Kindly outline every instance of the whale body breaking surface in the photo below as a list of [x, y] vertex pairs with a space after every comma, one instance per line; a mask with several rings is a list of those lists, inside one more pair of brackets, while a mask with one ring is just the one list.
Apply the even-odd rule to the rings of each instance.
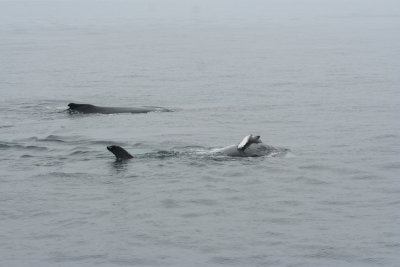
[[[287, 149], [281, 150], [272, 146], [267, 145], [263, 144], [259, 136], [247, 135], [249, 136], [244, 137], [242, 141], [237, 145], [231, 145], [223, 148], [211, 150], [210, 153], [212, 155], [218, 156], [239, 157], [258, 157], [265, 156], [280, 152], [285, 152]], [[114, 154], [117, 160], [125, 160], [130, 159], [134, 157], [122, 147], [115, 145], [107, 146], [107, 148], [110, 152]]]
[[153, 112], [173, 112], [171, 111], [173, 110], [162, 107], [149, 106], [141, 107], [107, 107], [97, 106], [90, 104], [83, 104], [69, 103], [68, 105], [69, 109], [67, 109], [69, 112], [74, 113], [81, 113], [88, 114], [92, 113], [105, 114], [128, 113], [136, 113], [134, 114]]

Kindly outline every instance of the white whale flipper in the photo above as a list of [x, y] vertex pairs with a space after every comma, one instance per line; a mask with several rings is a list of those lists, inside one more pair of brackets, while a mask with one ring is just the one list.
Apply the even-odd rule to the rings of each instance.
[[239, 144], [237, 147], [237, 149], [243, 151], [252, 144], [255, 143], [261, 143], [260, 136], [254, 136], [251, 134], [247, 136], [243, 138], [243, 139]]

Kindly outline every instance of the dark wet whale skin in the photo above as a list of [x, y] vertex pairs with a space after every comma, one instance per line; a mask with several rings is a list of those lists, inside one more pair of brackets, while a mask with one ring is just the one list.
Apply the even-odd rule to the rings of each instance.
[[[275, 148], [271, 146], [265, 145], [261, 143], [254, 143], [256, 144], [251, 144], [245, 151], [237, 149], [237, 145], [233, 145], [210, 152], [211, 155], [221, 156], [236, 157], [257, 157], [266, 156], [278, 152], [285, 152], [286, 150]], [[131, 154], [121, 147], [116, 145], [108, 146], [107, 145], [107, 149], [114, 154], [117, 160], [124, 160], [134, 158]]]
[[105, 107], [97, 106], [89, 104], [81, 104], [72, 103], [68, 104], [69, 108], [68, 111], [88, 114], [89, 113], [109, 114], [122, 113], [145, 113], [158, 111], [161, 112], [168, 112], [173, 111], [162, 107], [141, 107], [137, 108], [119, 107]]
[[222, 155], [232, 157], [259, 157], [268, 155], [276, 151], [277, 151], [277, 149], [271, 146], [266, 145], [262, 143], [253, 143], [248, 146], [245, 150], [242, 150], [238, 149], [237, 145], [233, 145], [229, 146], [219, 149], [214, 152], [217, 155]]
[[113, 146], [107, 146], [107, 149], [115, 155], [117, 160], [124, 160], [133, 158], [133, 156], [126, 151], [126, 150], [119, 146], [111, 145]]

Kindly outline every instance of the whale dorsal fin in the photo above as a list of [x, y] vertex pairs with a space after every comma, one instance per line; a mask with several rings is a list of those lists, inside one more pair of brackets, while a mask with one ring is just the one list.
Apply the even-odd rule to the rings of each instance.
[[260, 136], [254, 136], [251, 134], [247, 136], [243, 138], [243, 139], [239, 144], [237, 147], [237, 149], [243, 151], [251, 145], [251, 144], [256, 143], [261, 143]]
[[110, 152], [114, 154], [117, 160], [124, 160], [133, 158], [133, 156], [126, 151], [126, 150], [119, 146], [113, 145], [111, 146], [107, 146], [107, 148]]

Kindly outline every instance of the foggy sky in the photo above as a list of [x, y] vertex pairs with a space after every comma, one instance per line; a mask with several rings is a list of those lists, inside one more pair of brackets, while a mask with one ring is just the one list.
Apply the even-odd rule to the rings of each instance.
[[289, 0], [252, 0], [248, 1], [242, 0], [238, 1], [232, 0], [155, 0], [108, 0], [6, 0], [0, 2], [0, 16], [1, 20], [0, 29], [4, 29], [10, 26], [25, 24], [31, 26], [58, 24], [71, 25], [113, 23], [143, 23], [147, 24], [156, 23], [259, 23], [296, 21], [305, 22], [318, 22], [318, 20], [330, 18], [377, 17], [400, 18], [400, 1], [392, 0]]

